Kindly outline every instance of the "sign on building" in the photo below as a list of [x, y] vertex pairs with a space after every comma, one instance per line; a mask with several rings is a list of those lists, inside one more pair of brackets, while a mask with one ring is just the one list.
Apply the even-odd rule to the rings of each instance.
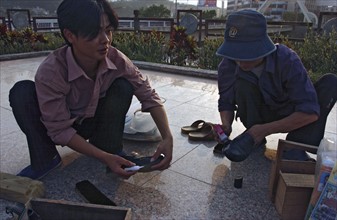
[[198, 2], [198, 6], [201, 7], [216, 7], [217, 5], [217, 0], [199, 0]]

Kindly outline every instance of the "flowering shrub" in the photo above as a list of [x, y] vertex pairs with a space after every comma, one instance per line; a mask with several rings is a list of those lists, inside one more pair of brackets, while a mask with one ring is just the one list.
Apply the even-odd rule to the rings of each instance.
[[5, 24], [0, 24], [0, 55], [5, 54], [28, 52], [34, 51], [51, 50], [55, 49], [63, 44], [63, 40], [58, 32], [54, 33], [45, 33], [45, 34], [34, 32], [31, 28], [27, 28], [20, 31], [10, 31]]
[[186, 28], [178, 26], [175, 26], [171, 32], [170, 37], [168, 51], [168, 55], [170, 64], [179, 66], [190, 65], [196, 60], [197, 60], [197, 50], [198, 46], [196, 41], [193, 36], [190, 36], [185, 33], [186, 29]]

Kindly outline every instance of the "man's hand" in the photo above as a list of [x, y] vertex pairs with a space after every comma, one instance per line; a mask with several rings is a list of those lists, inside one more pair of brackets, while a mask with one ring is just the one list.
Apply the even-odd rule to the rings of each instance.
[[[220, 143], [227, 140], [228, 139], [230, 134], [232, 131], [232, 130], [231, 126], [226, 126], [218, 124], [214, 124], [212, 125], [213, 127], [213, 135], [215, 138], [215, 140], [219, 143]], [[220, 140], [222, 139], [218, 136], [222, 134], [221, 133], [223, 133], [228, 137], [224, 140]], [[218, 131], [218, 130], [220, 127], [221, 131]], [[217, 133], [219, 132], [220, 134]], [[217, 127], [218, 125], [219, 127]]]
[[135, 164], [119, 156], [111, 154], [107, 154], [105, 160], [105, 161], [107, 165], [111, 170], [114, 173], [118, 175], [123, 178], [127, 179], [128, 178], [136, 173], [136, 171], [125, 171], [123, 167], [122, 169], [122, 166], [129, 167], [134, 166]]
[[229, 137], [232, 131], [232, 126], [230, 125], [223, 125], [225, 124], [221, 125], [222, 128], [225, 134]]
[[223, 130], [228, 137], [229, 137], [232, 131], [232, 125], [234, 118], [234, 112], [232, 111], [224, 111], [220, 112], [220, 117], [222, 122], [222, 126], [221, 124]]
[[129, 172], [125, 171], [122, 167], [123, 166], [127, 167], [134, 166], [135, 164], [119, 156], [105, 152], [88, 142], [82, 137], [77, 134], [75, 134], [72, 138], [68, 144], [69, 147], [78, 152], [97, 159], [108, 166], [111, 170], [111, 171], [115, 173], [123, 178], [128, 178], [136, 173], [137, 172]]
[[266, 126], [258, 124], [251, 127], [251, 128], [246, 131], [253, 137], [255, 144], [258, 144], [262, 142], [264, 138], [268, 135], [268, 132], [266, 130]]
[[152, 168], [154, 169], [161, 170], [167, 169], [170, 165], [171, 160], [172, 162], [173, 144], [173, 140], [172, 138], [168, 138], [163, 140], [162, 140], [158, 146], [158, 147], [152, 158], [152, 160], [156, 160], [161, 154], [164, 154], [165, 156], [163, 160], [158, 164], [153, 166]]
[[169, 127], [167, 118], [166, 113], [163, 107], [164, 106], [158, 106], [150, 109], [150, 112], [152, 117], [156, 124], [157, 128], [158, 128], [163, 139], [159, 144], [156, 151], [152, 157], [152, 160], [156, 160], [161, 154], [164, 154], [165, 158], [158, 164], [153, 166], [153, 169], [163, 170], [168, 168], [172, 159], [173, 147], [173, 138]]

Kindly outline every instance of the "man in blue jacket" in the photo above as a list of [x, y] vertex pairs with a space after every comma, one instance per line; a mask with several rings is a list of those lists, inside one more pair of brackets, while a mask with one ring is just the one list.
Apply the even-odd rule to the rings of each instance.
[[[226, 24], [225, 41], [218, 49], [217, 54], [224, 57], [218, 68], [219, 108], [223, 128], [226, 134], [230, 135], [234, 118], [234, 111], [246, 128], [246, 131], [234, 139], [228, 147], [223, 152], [230, 160], [239, 162], [245, 160], [253, 150], [253, 149], [266, 143], [265, 136], [276, 133], [288, 133], [287, 140], [318, 146], [323, 137], [327, 118], [336, 101], [337, 91], [337, 78], [335, 74], [326, 74], [313, 85], [306, 70], [297, 54], [289, 48], [283, 45], [273, 43], [267, 33], [267, 26], [265, 17], [259, 12], [251, 10], [241, 10], [230, 15]], [[297, 150], [292, 150], [284, 153], [284, 159], [303, 160], [311, 159], [305, 152]]]

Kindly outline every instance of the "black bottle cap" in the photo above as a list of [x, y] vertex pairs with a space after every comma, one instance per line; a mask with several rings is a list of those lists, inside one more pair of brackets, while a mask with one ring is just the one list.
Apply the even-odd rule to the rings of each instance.
[[237, 188], [242, 188], [243, 178], [244, 177], [239, 176], [241, 177], [236, 177], [234, 181], [234, 187]]

